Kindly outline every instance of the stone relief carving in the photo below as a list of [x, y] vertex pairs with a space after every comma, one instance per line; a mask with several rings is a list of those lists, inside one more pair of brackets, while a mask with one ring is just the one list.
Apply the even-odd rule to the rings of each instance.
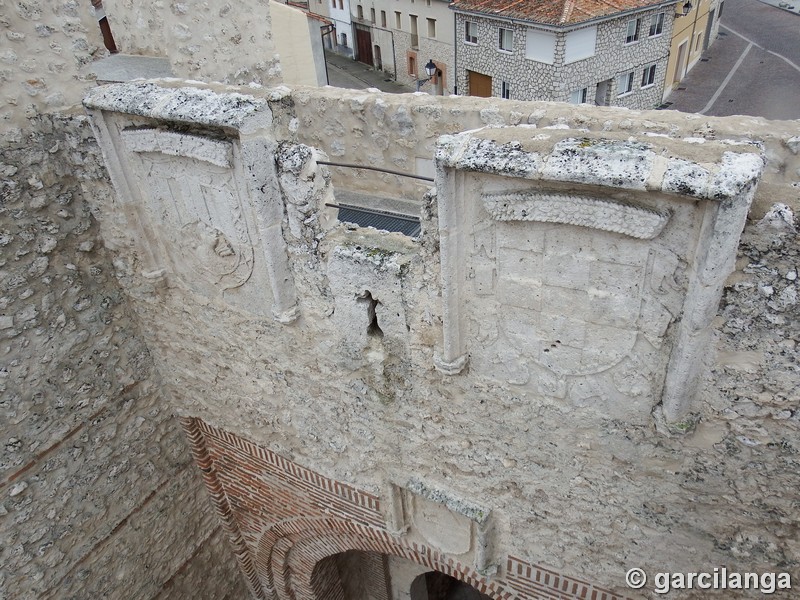
[[245, 210], [242, 206], [235, 179], [231, 171], [205, 167], [201, 169], [192, 164], [193, 160], [184, 160], [151, 153], [141, 153], [134, 168], [140, 184], [146, 192], [149, 214], [160, 219], [172, 237], [171, 242], [163, 244], [172, 262], [172, 270], [198, 291], [202, 291], [204, 284], [210, 284], [222, 292], [243, 286], [252, 276], [255, 262], [254, 243], [244, 217]]
[[[90, 91], [84, 103], [92, 117], [92, 122], [120, 202], [112, 206], [126, 220], [139, 254], [143, 276], [182, 284], [203, 295], [218, 299], [252, 313], [271, 315], [280, 322], [291, 322], [298, 317], [297, 299], [281, 229], [283, 201], [273, 158], [277, 144], [271, 137], [272, 116], [266, 102], [238, 94], [219, 94], [207, 90], [161, 87], [156, 84], [117, 84]], [[187, 125], [201, 128], [186, 133]]]
[[622, 234], [641, 239], [652, 239], [658, 235], [669, 219], [669, 215], [631, 205], [588, 197], [563, 194], [545, 194], [533, 192], [521, 193], [489, 194], [483, 195], [484, 206], [491, 217], [501, 221], [533, 221], [568, 224], [599, 229]]
[[[444, 341], [434, 364], [444, 373], [455, 374], [469, 361], [475, 372], [575, 406], [594, 406], [608, 414], [645, 420], [660, 401], [667, 421], [677, 422], [690, 412], [707, 335], [763, 163], [757, 148], [745, 147], [734, 153], [724, 144], [704, 149], [710, 162], [700, 165], [680, 156], [681, 147], [657, 147], [649, 141], [570, 138], [568, 133], [534, 134], [522, 128], [501, 128], [443, 137], [437, 149], [437, 183], [442, 261]], [[499, 173], [494, 157], [508, 149], [515, 167]], [[677, 184], [679, 173], [689, 174], [686, 185]], [[567, 182], [578, 184], [581, 191], [568, 190]]]
[[434, 549], [475, 564], [479, 572], [493, 572], [496, 567], [496, 560], [494, 556], [493, 537], [494, 528], [490, 510], [474, 503], [428, 485], [417, 479], [412, 479], [404, 486], [389, 484], [391, 491], [389, 501], [391, 514], [389, 526], [398, 535], [404, 535], [410, 542], [420, 542]]

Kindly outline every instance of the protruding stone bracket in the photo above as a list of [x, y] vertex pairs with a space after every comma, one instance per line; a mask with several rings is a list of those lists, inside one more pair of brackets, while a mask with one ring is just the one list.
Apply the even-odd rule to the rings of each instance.
[[[194, 291], [258, 315], [272, 315], [277, 322], [290, 323], [299, 316], [297, 297], [282, 231], [284, 208], [274, 160], [277, 145], [272, 130], [272, 114], [266, 99], [200, 87], [171, 87], [169, 83], [139, 82], [104, 86], [92, 89], [84, 100], [119, 200], [107, 209], [118, 214], [111, 221], [125, 223], [141, 258], [141, 272], [162, 273], [168, 281], [178, 282]], [[123, 234], [107, 231], [109, 240]]]
[[531, 387], [531, 391], [577, 403], [599, 398], [620, 411], [634, 410], [645, 420], [660, 401], [667, 422], [681, 422], [691, 413], [712, 322], [763, 166], [760, 147], [755, 144], [716, 142], [694, 144], [663, 138], [601, 137], [563, 130], [546, 131], [521, 126], [490, 128], [441, 137], [436, 149], [437, 188], [443, 298], [443, 343], [433, 362], [445, 374], [458, 374], [469, 360], [476, 373], [505, 378], [509, 384]]
[[417, 479], [410, 479], [405, 486], [390, 485], [393, 497], [390, 503], [394, 507], [391, 527], [411, 543], [421, 543], [438, 551], [474, 564], [477, 570], [486, 574], [495, 574], [497, 562], [493, 554], [493, 523], [489, 509], [424, 483]]

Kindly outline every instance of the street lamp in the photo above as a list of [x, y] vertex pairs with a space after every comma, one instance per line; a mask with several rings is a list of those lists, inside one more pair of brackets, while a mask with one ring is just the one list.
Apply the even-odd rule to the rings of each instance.
[[417, 91], [420, 91], [421, 86], [430, 81], [435, 77], [442, 77], [442, 72], [437, 66], [431, 59], [424, 67], [425, 72], [429, 77], [426, 79], [417, 80]]
[[693, 7], [691, 0], [687, 0], [682, 6], [682, 12], [680, 13], [676, 13], [675, 15], [676, 19], [678, 17], [687, 16], [692, 9]]

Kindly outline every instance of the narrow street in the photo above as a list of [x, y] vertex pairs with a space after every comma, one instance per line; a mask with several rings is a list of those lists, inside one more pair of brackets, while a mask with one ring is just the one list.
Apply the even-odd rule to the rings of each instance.
[[800, 15], [756, 0], [726, 0], [719, 37], [704, 55], [702, 59], [667, 100], [672, 103], [668, 109], [718, 116], [737, 115], [762, 116], [771, 119], [800, 119]]
[[389, 73], [378, 71], [352, 59], [330, 52], [326, 51], [325, 56], [328, 75], [329, 85], [342, 88], [357, 89], [376, 88], [382, 91], [393, 93], [407, 93], [416, 91], [410, 86], [394, 81]]

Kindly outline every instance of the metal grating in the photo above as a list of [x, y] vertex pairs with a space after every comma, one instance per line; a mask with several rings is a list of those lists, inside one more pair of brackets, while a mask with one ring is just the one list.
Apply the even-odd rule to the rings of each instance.
[[380, 210], [376, 210], [340, 203], [338, 215], [339, 221], [351, 223], [361, 227], [372, 227], [376, 229], [391, 232], [398, 232], [411, 237], [419, 237], [421, 230], [419, 218]]

